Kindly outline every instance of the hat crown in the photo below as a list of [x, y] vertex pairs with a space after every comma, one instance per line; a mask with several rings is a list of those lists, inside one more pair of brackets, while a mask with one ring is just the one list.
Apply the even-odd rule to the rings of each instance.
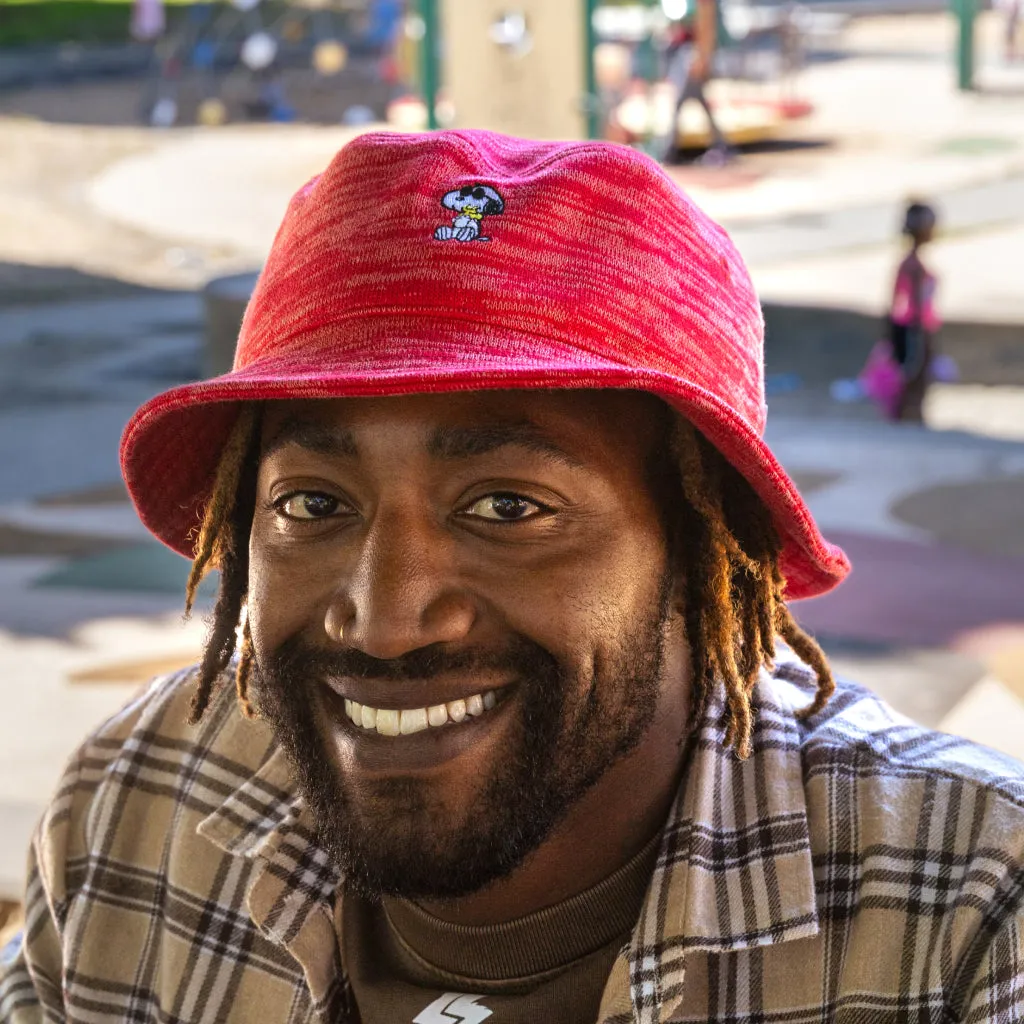
[[[245, 316], [236, 353], [236, 368], [294, 360], [314, 337], [320, 349], [329, 338], [331, 364], [373, 365], [383, 322], [394, 319], [396, 340], [411, 319], [465, 321], [477, 336], [493, 327], [494, 343], [485, 356], [519, 366], [515, 337], [543, 338], [579, 358], [591, 357], [686, 380], [726, 405], [760, 435], [764, 427], [763, 318], [749, 275], [730, 239], [672, 181], [654, 161], [626, 147], [604, 142], [556, 143], [526, 141], [480, 130], [410, 135], [372, 132], [344, 146], [327, 169], [293, 196]], [[435, 360], [421, 342], [406, 353], [410, 366]], [[370, 318], [377, 324], [374, 333], [353, 328]]]

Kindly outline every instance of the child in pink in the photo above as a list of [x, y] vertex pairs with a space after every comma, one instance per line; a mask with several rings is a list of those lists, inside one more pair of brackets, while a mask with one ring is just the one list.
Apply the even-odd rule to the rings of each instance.
[[897, 270], [890, 314], [890, 339], [893, 356], [902, 373], [903, 389], [895, 410], [897, 419], [921, 423], [924, 397], [930, 377], [934, 335], [942, 324], [935, 307], [936, 277], [925, 267], [920, 254], [921, 250], [933, 237], [937, 218], [933, 208], [925, 204], [914, 202], [907, 207], [903, 231], [911, 239], [911, 248]]

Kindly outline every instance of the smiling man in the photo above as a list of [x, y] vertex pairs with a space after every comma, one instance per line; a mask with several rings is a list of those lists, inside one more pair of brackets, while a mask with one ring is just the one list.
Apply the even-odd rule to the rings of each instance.
[[155, 397], [129, 423], [122, 445], [123, 472], [141, 518], [160, 540], [193, 559], [188, 605], [207, 570], [220, 569], [220, 587], [202, 665], [160, 681], [86, 740], [72, 761], [32, 846], [24, 938], [0, 972], [0, 1016], [5, 1021], [376, 1024], [757, 1022], [1024, 1021], [1024, 783], [1020, 766], [975, 746], [913, 726], [853, 684], [835, 684], [821, 650], [798, 628], [785, 602], [826, 592], [848, 572], [765, 444], [761, 311], [732, 243], [646, 157], [612, 144], [533, 143], [479, 132], [361, 136], [293, 199], [246, 314], [232, 373]]

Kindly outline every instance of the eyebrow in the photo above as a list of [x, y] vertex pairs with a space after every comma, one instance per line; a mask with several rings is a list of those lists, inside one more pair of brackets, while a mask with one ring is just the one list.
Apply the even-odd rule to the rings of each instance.
[[[448, 461], [465, 460], [493, 453], [504, 448], [515, 447], [535, 453], [574, 469], [586, 468], [584, 463], [557, 443], [540, 427], [531, 421], [523, 420], [478, 426], [460, 426], [438, 427], [431, 433], [425, 448], [432, 458]], [[349, 427], [325, 424], [317, 420], [291, 415], [283, 420], [274, 434], [264, 445], [262, 455], [265, 459], [288, 445], [296, 445], [315, 453], [334, 458], [359, 458], [359, 453], [354, 434]]]
[[531, 421], [524, 420], [483, 426], [461, 427], [439, 427], [433, 433], [427, 445], [428, 453], [433, 457], [446, 460], [460, 460], [486, 455], [507, 447], [515, 447], [539, 454], [574, 469], [584, 469], [586, 464], [558, 444], [541, 428]]
[[295, 445], [325, 456], [354, 458], [359, 455], [354, 435], [349, 428], [325, 424], [317, 420], [296, 416], [289, 416], [283, 420], [274, 434], [264, 445], [262, 455], [265, 459], [288, 445]]

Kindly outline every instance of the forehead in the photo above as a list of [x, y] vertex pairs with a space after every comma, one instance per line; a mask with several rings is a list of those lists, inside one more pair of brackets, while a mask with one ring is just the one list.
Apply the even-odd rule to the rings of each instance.
[[274, 442], [305, 424], [341, 429], [350, 434], [355, 445], [382, 436], [398, 443], [436, 450], [437, 436], [452, 427], [499, 433], [504, 428], [523, 437], [530, 433], [553, 442], [585, 461], [610, 457], [645, 463], [655, 445], [663, 438], [669, 411], [659, 399], [644, 392], [599, 390], [507, 390], [360, 398], [291, 400], [266, 403], [263, 421], [263, 447], [278, 447]]

